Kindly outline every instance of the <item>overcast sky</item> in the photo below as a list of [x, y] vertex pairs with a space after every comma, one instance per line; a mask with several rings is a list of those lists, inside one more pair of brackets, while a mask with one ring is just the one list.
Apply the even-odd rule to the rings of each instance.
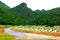
[[18, 5], [23, 2], [27, 3], [27, 6], [33, 10], [40, 9], [40, 10], [43, 9], [48, 10], [53, 8], [60, 7], [60, 0], [0, 0], [1, 1], [7, 4], [8, 6], [13, 7], [17, 6]]

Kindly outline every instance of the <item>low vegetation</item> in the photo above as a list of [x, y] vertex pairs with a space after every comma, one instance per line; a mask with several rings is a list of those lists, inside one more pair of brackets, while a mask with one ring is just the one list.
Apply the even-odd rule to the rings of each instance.
[[0, 40], [15, 40], [15, 37], [11, 35], [4, 33], [1, 34], [0, 32]]
[[38, 26], [32, 25], [34, 26], [28, 25], [26, 26], [19, 26], [11, 27], [12, 30], [19, 32], [25, 32], [30, 33], [43, 34], [56, 36], [60, 36], [60, 31], [59, 27], [48, 27], [42, 26]]
[[16, 39], [15, 36], [11, 35], [5, 33], [4, 29], [7, 28], [8, 25], [0, 25], [0, 40], [15, 40]]

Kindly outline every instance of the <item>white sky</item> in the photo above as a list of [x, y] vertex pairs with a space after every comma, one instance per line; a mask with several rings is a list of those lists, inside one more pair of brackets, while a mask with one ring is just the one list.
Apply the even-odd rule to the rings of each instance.
[[7, 4], [8, 6], [13, 7], [17, 6], [18, 5], [23, 2], [27, 3], [27, 6], [33, 10], [40, 9], [40, 10], [43, 9], [48, 10], [53, 8], [60, 7], [60, 0], [0, 0], [1, 1]]

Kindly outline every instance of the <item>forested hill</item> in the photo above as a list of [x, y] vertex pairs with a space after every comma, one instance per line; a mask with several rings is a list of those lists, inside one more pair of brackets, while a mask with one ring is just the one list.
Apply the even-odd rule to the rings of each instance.
[[9, 7], [0, 1], [0, 10], [4, 11], [5, 12], [11, 8]]
[[2, 25], [7, 24], [12, 24], [14, 20], [14, 16], [10, 10], [10, 7], [9, 7], [0, 1], [0, 24], [4, 24]]
[[35, 24], [34, 21], [36, 17], [38, 14], [33, 11], [29, 8], [28, 8], [26, 3], [21, 3], [21, 4], [11, 9], [15, 16], [19, 19], [19, 23], [22, 24]]
[[60, 25], [60, 8], [56, 8], [49, 10], [47, 10], [47, 11], [43, 9], [41, 10], [37, 10], [33, 11], [32, 9], [28, 8], [26, 3], [22, 3], [17, 6], [13, 8], [8, 7], [8, 6], [1, 2], [0, 3], [0, 24], [7, 24], [11, 25], [9, 24], [14, 25]]

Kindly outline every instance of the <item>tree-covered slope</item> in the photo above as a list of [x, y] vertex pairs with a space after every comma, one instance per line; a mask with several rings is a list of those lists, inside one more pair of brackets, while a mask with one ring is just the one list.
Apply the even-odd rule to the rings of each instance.
[[37, 14], [38, 13], [36, 13], [29, 8], [28, 8], [26, 3], [21, 3], [21, 4], [11, 9], [14, 13], [15, 16], [16, 14], [16, 17], [20, 20], [20, 24], [33, 24], [34, 21]]
[[[43, 13], [39, 16], [39, 22], [40, 24], [43, 23], [41, 24], [52, 25], [60, 25], [60, 8], [53, 8], [55, 9], [48, 10]], [[41, 19], [40, 20], [40, 18], [41, 18]]]
[[0, 24], [11, 24], [13, 21], [13, 17], [14, 17], [11, 12], [10, 9], [10, 7], [9, 7], [0, 1]]
[[60, 6], [59, 8], [55, 8], [50, 10], [47, 10], [47, 11], [43, 9], [42, 10], [38, 10], [34, 11], [32, 9], [28, 8], [26, 3], [22, 3], [17, 6], [13, 8], [11, 8], [6, 5], [0, 1], [0, 24], [8, 24], [21, 25], [53, 25], [51, 26], [56, 25], [60, 25]]

